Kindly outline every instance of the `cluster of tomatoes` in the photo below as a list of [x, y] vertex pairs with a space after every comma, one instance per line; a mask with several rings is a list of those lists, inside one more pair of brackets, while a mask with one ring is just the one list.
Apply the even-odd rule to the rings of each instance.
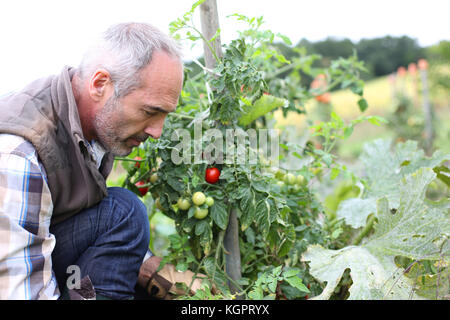
[[[195, 219], [204, 219], [209, 213], [209, 208], [214, 204], [214, 200], [211, 196], [206, 196], [203, 192], [197, 191], [191, 196], [192, 204], [189, 198], [181, 197], [177, 200], [178, 209], [181, 210], [186, 211], [190, 209], [193, 203], [195, 207], [194, 214]], [[220, 175], [220, 170], [215, 167], [210, 167], [205, 170], [205, 181], [211, 184], [214, 184], [218, 182]], [[206, 207], [202, 206], [206, 203]]]
[[306, 187], [307, 182], [306, 178], [301, 174], [296, 175], [292, 173], [285, 173], [280, 170], [275, 170], [275, 177], [278, 179], [277, 184], [281, 187], [287, 186], [291, 186], [292, 191], [297, 192], [301, 190], [305, 185]]
[[[209, 208], [214, 204], [214, 200], [211, 196], [207, 196], [202, 192], [198, 191], [193, 194], [191, 199], [184, 197], [180, 197], [177, 202], [178, 208], [180, 210], [186, 211], [191, 208], [192, 204], [195, 206], [194, 215], [195, 219], [204, 219], [209, 213]], [[206, 208], [202, 205], [206, 204]]]
[[[193, 204], [195, 206], [194, 217], [198, 219], [203, 219], [208, 216], [209, 212], [209, 208], [214, 204], [214, 200], [211, 196], [206, 196], [203, 192], [199, 191], [194, 193], [190, 199], [187, 197], [180, 197], [177, 202], [177, 206], [179, 210], [186, 211], [190, 209]], [[139, 191], [142, 197], [148, 193], [150, 185], [156, 183], [158, 180], [158, 174], [155, 172], [150, 175], [148, 179], [139, 181], [135, 184]], [[215, 167], [210, 167], [205, 170], [205, 180], [207, 183], [214, 184], [218, 182], [220, 175], [220, 170]], [[158, 197], [155, 201], [155, 205], [159, 210], [164, 211], [164, 209], [161, 204]], [[140, 163], [143, 159], [140, 157], [135, 157], [136, 162], [135, 167], [140, 169]]]
[[[156, 183], [158, 180], [158, 176], [156, 172], [154, 173], [152, 173], [148, 179], [139, 181], [135, 184], [139, 191], [142, 196], [144, 196], [148, 193], [149, 187], [149, 183]], [[142, 158], [137, 156], [137, 157], [134, 158], [134, 160], [137, 160], [135, 164], [135, 168], [140, 168], [140, 161], [143, 160]]]

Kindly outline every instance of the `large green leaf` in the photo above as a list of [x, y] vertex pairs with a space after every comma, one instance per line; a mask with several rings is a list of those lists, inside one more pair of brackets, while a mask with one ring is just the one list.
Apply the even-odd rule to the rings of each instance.
[[[340, 250], [327, 250], [318, 245], [314, 245], [309, 247], [303, 257], [303, 261], [310, 261], [310, 274], [321, 281], [327, 282], [326, 286], [320, 295], [310, 299], [318, 300], [329, 299], [334, 291], [346, 269], [350, 268], [350, 273], [353, 283], [349, 290], [350, 294], [349, 299], [362, 300], [380, 300], [384, 298], [407, 299], [411, 293], [411, 281], [407, 278], [401, 279], [394, 284], [392, 280], [396, 270], [395, 264], [389, 260], [381, 260], [364, 247], [354, 246], [344, 248]], [[393, 292], [386, 296], [386, 292]]]
[[397, 208], [399, 203], [399, 185], [405, 176], [416, 171], [417, 169], [425, 167], [429, 168], [433, 168], [450, 159], [450, 154], [446, 154], [439, 150], [434, 153], [431, 157], [426, 157], [423, 150], [419, 149], [416, 141], [408, 141], [396, 144], [391, 152], [392, 143], [390, 140], [378, 139], [370, 143], [365, 144], [363, 151], [360, 157], [365, 169], [369, 183], [366, 198], [374, 198], [387, 197], [389, 201], [391, 208]]
[[435, 177], [437, 175], [429, 168], [423, 168], [401, 180], [402, 184], [400, 188], [400, 203], [394, 215], [389, 208], [388, 200], [385, 198], [380, 199], [377, 204], [377, 214], [378, 222], [375, 228], [375, 232], [371, 240], [366, 246], [373, 251], [381, 250], [380, 254], [386, 254], [394, 256], [402, 256], [414, 259], [426, 260], [439, 259], [443, 256], [449, 258], [450, 252], [441, 252], [440, 248], [434, 241], [443, 236], [450, 236], [450, 215], [448, 210], [431, 206], [425, 199], [425, 194], [427, 187]]
[[336, 287], [344, 272], [348, 267], [353, 283], [349, 290], [350, 294], [349, 299], [420, 299], [421, 297], [415, 293], [416, 289], [412, 280], [405, 276], [402, 269], [396, 266], [394, 260], [396, 256], [408, 257], [414, 260], [427, 260], [442, 259], [447, 265], [450, 260], [450, 252], [448, 244], [448, 240], [450, 233], [450, 215], [449, 210], [442, 207], [431, 206], [425, 198], [426, 189], [436, 175], [431, 168], [422, 168], [402, 179], [399, 188], [399, 203], [397, 211], [393, 214], [386, 196], [377, 201], [377, 213], [378, 221], [375, 226], [375, 232], [363, 246], [351, 246], [338, 250], [329, 250], [317, 245], [310, 246], [302, 257], [302, 261], [309, 261], [311, 275], [321, 281], [326, 281], [327, 285], [321, 295], [314, 299], [328, 299]]
[[241, 117], [239, 121], [239, 125], [244, 126], [248, 125], [255, 120], [273, 110], [280, 107], [286, 105], [287, 101], [283, 99], [270, 95], [263, 95], [252, 105], [245, 106]]
[[344, 218], [346, 223], [354, 228], [358, 228], [364, 226], [366, 223], [367, 217], [372, 213], [376, 213], [376, 199], [372, 198], [366, 199], [354, 198], [350, 198], [352, 199], [343, 200], [339, 206], [337, 214], [338, 218]]
[[365, 144], [360, 159], [363, 163], [368, 185], [362, 199], [350, 199], [342, 201], [336, 213], [338, 217], [345, 219], [346, 223], [357, 229], [364, 225], [367, 218], [373, 211], [376, 206], [377, 200], [383, 197], [387, 198], [391, 209], [397, 209], [399, 205], [400, 188], [399, 187], [403, 178], [420, 168], [436, 168], [445, 161], [450, 159], [450, 154], [446, 154], [440, 151], [436, 151], [431, 157], [426, 157], [423, 150], [419, 149], [416, 141], [407, 141], [403, 143], [399, 143], [391, 150], [392, 140], [377, 139], [375, 141]]

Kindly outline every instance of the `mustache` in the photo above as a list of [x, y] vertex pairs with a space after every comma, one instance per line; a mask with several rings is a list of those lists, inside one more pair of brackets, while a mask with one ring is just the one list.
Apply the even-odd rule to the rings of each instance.
[[130, 137], [140, 142], [143, 142], [148, 139], [149, 136], [150, 138], [150, 135], [146, 134], [141, 134], [143, 135], [138, 135], [132, 136]]

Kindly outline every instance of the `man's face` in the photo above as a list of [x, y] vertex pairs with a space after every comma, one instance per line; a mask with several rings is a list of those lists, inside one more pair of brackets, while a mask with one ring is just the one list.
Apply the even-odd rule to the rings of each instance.
[[111, 95], [103, 107], [95, 114], [94, 125], [98, 139], [104, 147], [117, 156], [126, 156], [137, 146], [150, 136], [156, 139], [161, 136], [165, 118], [169, 112], [175, 111], [182, 87], [183, 77], [182, 65], [179, 61], [162, 52], [154, 52], [151, 63], [141, 71], [141, 87], [118, 99]]

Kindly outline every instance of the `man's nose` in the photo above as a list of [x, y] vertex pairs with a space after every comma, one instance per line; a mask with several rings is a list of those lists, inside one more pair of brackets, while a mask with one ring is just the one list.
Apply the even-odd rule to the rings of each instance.
[[155, 122], [146, 127], [147, 128], [143, 131], [150, 136], [155, 139], [159, 139], [161, 137], [164, 124], [164, 121], [158, 121], [156, 124]]

